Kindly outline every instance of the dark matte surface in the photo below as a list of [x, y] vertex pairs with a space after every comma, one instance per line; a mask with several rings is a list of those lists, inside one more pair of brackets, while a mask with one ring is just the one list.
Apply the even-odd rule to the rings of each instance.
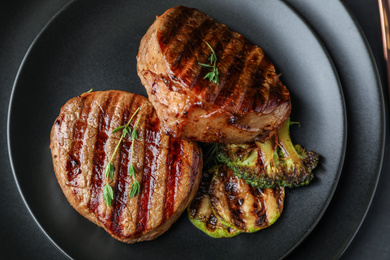
[[[137, 258], [179, 258], [188, 253], [193, 259], [209, 257], [236, 258], [242, 255], [253, 258], [261, 254], [264, 258], [275, 259], [283, 257], [309, 233], [320, 218], [332, 196], [341, 172], [345, 149], [346, 137], [344, 102], [337, 76], [328, 55], [306, 24], [285, 3], [272, 1], [253, 4], [240, 4], [241, 10], [232, 2], [221, 1], [215, 3], [221, 7], [216, 13], [206, 2], [186, 3], [181, 4], [198, 8], [259, 44], [275, 63], [276, 68], [283, 72], [282, 81], [288, 86], [292, 96], [293, 110], [292, 119], [301, 123], [301, 127], [292, 130], [294, 139], [305, 147], [316, 150], [321, 156], [321, 164], [316, 170], [316, 178], [311, 185], [297, 189], [287, 190], [284, 213], [275, 225], [261, 232], [239, 236], [232, 239], [212, 239], [193, 227], [185, 214], [179, 220], [166, 234], [151, 242], [128, 245], [115, 241], [100, 228], [87, 221], [71, 208], [61, 192], [53, 172], [50, 152], [48, 148], [50, 130], [61, 106], [69, 99], [92, 88], [96, 90], [119, 89], [145, 95], [145, 90], [142, 86], [136, 72], [136, 57], [141, 38], [155, 19], [155, 14], [160, 14], [170, 7], [179, 5], [177, 1], [166, 1], [147, 5], [131, 4], [127, 1], [116, 1], [107, 6], [104, 1], [75, 1], [58, 15], [39, 37], [30, 50], [24, 62], [16, 82], [9, 114], [10, 145], [13, 164], [20, 187], [26, 201], [35, 217], [45, 231], [67, 254], [76, 259], [90, 257], [96, 259], [103, 259], [108, 257], [123, 258], [130, 254]], [[226, 17], [239, 17], [243, 11], [247, 14], [234, 23]], [[30, 127], [29, 135], [24, 134], [24, 124]], [[44, 102], [35, 102], [42, 97], [50, 97]], [[24, 117], [27, 110], [35, 117]], [[193, 250], [198, 247], [203, 250]]]
[[[53, 247], [39, 230], [29, 215], [17, 193], [9, 167], [7, 158], [5, 130], [5, 119], [8, 100], [13, 79], [24, 54], [34, 37], [45, 23], [61, 5], [61, 1], [32, 1], [26, 2], [12, 1], [12, 5], [0, 6], [0, 22], [6, 26], [0, 28], [0, 46], [2, 50], [0, 62], [1, 66], [0, 77], [2, 91], [0, 95], [2, 107], [1, 111], [2, 129], [1, 141], [2, 147], [1, 151], [2, 161], [0, 161], [2, 171], [1, 194], [1, 205], [2, 209], [1, 222], [1, 242], [2, 253], [11, 258], [62, 258], [61, 254]], [[390, 182], [388, 174], [382, 174], [372, 206], [360, 231], [343, 257], [345, 259], [389, 259], [389, 230], [390, 208], [384, 192], [390, 188]], [[383, 76], [385, 71], [379, 35], [379, 29], [378, 16], [376, 8], [376, 1], [356, 1], [347, 1], [352, 6], [355, 13], [359, 14], [359, 19], [370, 43], [377, 61], [382, 78], [382, 82], [386, 83]], [[314, 250], [318, 250], [318, 254], [324, 254], [332, 249], [315, 245]], [[389, 172], [388, 160], [385, 160], [384, 169], [385, 173]], [[301, 248], [310, 251], [314, 248], [306, 248], [304, 243]], [[389, 158], [387, 141], [387, 159]]]

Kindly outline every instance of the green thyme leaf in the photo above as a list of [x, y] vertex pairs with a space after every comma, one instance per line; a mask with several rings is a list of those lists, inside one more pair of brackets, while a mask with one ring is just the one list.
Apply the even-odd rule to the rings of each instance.
[[108, 177], [111, 179], [113, 179], [113, 177], [115, 169], [112, 163], [110, 161], [105, 168], [105, 178], [109, 178]]
[[[110, 206], [114, 196], [113, 191], [111, 187], [108, 183], [109, 179], [113, 179], [115, 171], [115, 169], [112, 163], [112, 161], [116, 153], [117, 152], [124, 137], [129, 134], [134, 135], [131, 130], [130, 126], [129, 126], [131, 122], [134, 117], [138, 112], [141, 108], [137, 108], [137, 110], [135, 111], [126, 125], [120, 126], [113, 130], [112, 133], [117, 132], [115, 131], [123, 130], [122, 134], [119, 141], [116, 146], [114, 151], [110, 158], [109, 162], [105, 168], [105, 178], [107, 179], [107, 183], [104, 188], [103, 191], [103, 197], [108, 207], [109, 206]], [[131, 157], [130, 161], [132, 166], [133, 151], [134, 142], [132, 142], [131, 149]], [[132, 175], [135, 182], [135, 172], [133, 166], [132, 167], [131, 165], [132, 170], [129, 167], [129, 172], [131, 171], [133, 172]], [[134, 131], [136, 131], [136, 128], [138, 124], [140, 117], [139, 117], [134, 127]], [[138, 140], [138, 136], [136, 132], [135, 136]], [[140, 186], [139, 184], [138, 182], [138, 186]]]
[[135, 175], [135, 170], [133, 166], [131, 164], [128, 171], [129, 173], [129, 174], [131, 177]]
[[219, 80], [218, 75], [219, 77], [219, 72], [217, 66], [216, 67], [217, 57], [214, 50], [213, 49], [209, 44], [207, 41], [206, 43], [211, 50], [212, 52], [209, 58], [208, 59], [210, 62], [210, 64], [201, 63], [197, 63], [200, 65], [204, 67], [211, 68], [211, 71], [207, 73], [204, 77], [204, 79], [208, 79], [212, 82], [216, 84], [219, 84]]
[[93, 91], [93, 88], [90, 89], [90, 90], [85, 93], [89, 93]]
[[114, 197], [113, 192], [113, 190], [111, 186], [107, 183], [106, 184], [104, 187], [103, 192], [103, 196], [105, 201], [107, 205], [107, 206], [111, 206], [111, 203]]
[[123, 129], [122, 136], [124, 137], [129, 134], [131, 133], [131, 131], [129, 127], [127, 126]]
[[114, 129], [112, 132], [113, 133], [120, 130], [124, 129], [126, 126], [124, 125], [122, 126], [120, 126]]
[[214, 68], [213, 67], [213, 66], [208, 64], [202, 63], [197, 63], [200, 65], [204, 67]]
[[132, 133], [132, 140], [138, 140], [138, 134], [135, 128]]
[[139, 193], [140, 189], [140, 183], [136, 180], [134, 178], [134, 181], [131, 187], [130, 194], [130, 198], [132, 198]]

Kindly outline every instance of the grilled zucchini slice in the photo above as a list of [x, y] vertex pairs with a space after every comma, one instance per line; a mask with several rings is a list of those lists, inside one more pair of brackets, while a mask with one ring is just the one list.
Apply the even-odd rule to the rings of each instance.
[[242, 233], [236, 229], [227, 226], [221, 223], [216, 217], [213, 213], [210, 202], [210, 198], [208, 194], [208, 190], [210, 185], [211, 180], [217, 169], [217, 167], [214, 167], [203, 173], [201, 183], [197, 193], [195, 197], [187, 209], [188, 215], [190, 220], [196, 227], [204, 232], [208, 235], [215, 238], [232, 237]]
[[210, 200], [213, 211], [216, 217], [225, 225], [243, 232], [251, 233], [267, 227], [273, 224], [279, 217], [283, 209], [285, 193], [284, 187], [277, 186], [271, 189], [253, 187], [234, 175], [233, 170], [223, 163], [217, 168], [217, 172], [215, 173], [210, 185], [209, 192]]

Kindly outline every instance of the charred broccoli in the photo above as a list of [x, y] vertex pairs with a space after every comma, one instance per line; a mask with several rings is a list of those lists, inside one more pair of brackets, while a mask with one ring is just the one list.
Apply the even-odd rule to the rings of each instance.
[[293, 145], [289, 131], [291, 123], [289, 118], [278, 131], [276, 137], [263, 143], [257, 142], [246, 144], [219, 144], [217, 157], [219, 161], [228, 165], [238, 177], [243, 179], [253, 186], [261, 188], [272, 188], [276, 186], [295, 187], [308, 184], [314, 177], [312, 171], [318, 164], [319, 155], [314, 151], [306, 152], [304, 148], [299, 145]]

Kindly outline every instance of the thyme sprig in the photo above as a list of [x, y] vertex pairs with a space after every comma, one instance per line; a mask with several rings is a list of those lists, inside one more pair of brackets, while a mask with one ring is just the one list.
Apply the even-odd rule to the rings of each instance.
[[140, 116], [137, 121], [131, 134], [132, 144], [131, 143], [130, 160], [129, 174], [133, 179], [133, 183], [131, 187], [130, 194], [130, 198], [133, 198], [135, 195], [139, 193], [140, 189], [140, 183], [136, 180], [135, 175], [135, 170], [132, 163], [134, 150], [134, 146], [135, 140], [139, 140], [138, 139], [137, 127], [140, 119]]
[[208, 79], [207, 78], [212, 82], [216, 84], [219, 84], [219, 73], [218, 69], [216, 65], [217, 59], [215, 52], [208, 42], [206, 40], [206, 43], [211, 50], [212, 52], [209, 58], [208, 59], [210, 63], [211, 64], [199, 63], [200, 66], [211, 68], [211, 71], [207, 73], [204, 77], [204, 79]]
[[[133, 176], [133, 180], [135, 181], [134, 169], [132, 165], [133, 152], [134, 140], [137, 139], [138, 141], [138, 136], [136, 130], [140, 117], [138, 119], [132, 132], [129, 126], [135, 115], [136, 115], [140, 108], [138, 108], [133, 114], [127, 124], [116, 128], [111, 132], [113, 133], [117, 131], [123, 130], [119, 141], [115, 148], [115, 149], [108, 163], [105, 168], [105, 172], [106, 184], [103, 190], [103, 196], [107, 206], [111, 206], [111, 203], [114, 197], [113, 190], [109, 184], [109, 180], [112, 180], [114, 175], [115, 169], [112, 162], [115, 155], [118, 150], [121, 143], [123, 139], [127, 135], [131, 135], [132, 139], [130, 161], [129, 174], [131, 170], [134, 174], [129, 176]], [[134, 194], [138, 192], [140, 188], [140, 184], [138, 183], [139, 188]], [[133, 183], [131, 190], [133, 190]], [[132, 191], [129, 192], [132, 194]], [[133, 195], [131, 198], [135, 196]]]

